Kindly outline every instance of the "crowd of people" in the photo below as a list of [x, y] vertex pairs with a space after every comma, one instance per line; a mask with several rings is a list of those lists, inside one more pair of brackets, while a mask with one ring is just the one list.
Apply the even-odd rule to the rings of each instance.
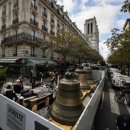
[[23, 88], [22, 81], [19, 79], [18, 79], [14, 82], [16, 83], [7, 83], [6, 86], [5, 85], [1, 93], [5, 96], [12, 100], [13, 100], [17, 101], [18, 97], [18, 95], [20, 95], [23, 90]]
[[[63, 78], [63, 76], [65, 72], [66, 71], [74, 71], [75, 67], [74, 66], [70, 66], [66, 68], [66, 70], [62, 71], [62, 69], [54, 68], [53, 70], [49, 71], [48, 72], [47, 77], [44, 72], [39, 70], [35, 68], [34, 68], [30, 70], [30, 75], [29, 73], [28, 79], [30, 83], [30, 88], [34, 89], [34, 88], [38, 87], [43, 84], [45, 83], [48, 83], [49, 84], [51, 89], [55, 88], [57, 85], [59, 79]], [[6, 84], [5, 89], [3, 89], [2, 94], [9, 98], [9, 99], [17, 101], [19, 94], [20, 96], [24, 89], [24, 82], [25, 82], [23, 78], [23, 76], [19, 76], [17, 80], [13, 83], [10, 83]], [[46, 82], [45, 81], [46, 79]]]

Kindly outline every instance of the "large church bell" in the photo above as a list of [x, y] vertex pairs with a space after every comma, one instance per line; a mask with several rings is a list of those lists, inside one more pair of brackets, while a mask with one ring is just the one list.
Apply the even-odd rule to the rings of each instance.
[[76, 73], [78, 74], [78, 79], [80, 82], [80, 87], [81, 89], [85, 89], [89, 88], [88, 81], [88, 80], [92, 80], [92, 70], [90, 69], [76, 69]]
[[67, 72], [64, 79], [60, 80], [60, 81], [57, 94], [56, 99], [52, 105], [50, 112], [52, 118], [58, 122], [62, 123], [63, 124], [75, 124], [82, 112], [84, 108], [83, 103], [82, 105], [81, 99], [80, 86], [79, 82], [76, 78], [76, 76], [75, 74], [71, 72]]

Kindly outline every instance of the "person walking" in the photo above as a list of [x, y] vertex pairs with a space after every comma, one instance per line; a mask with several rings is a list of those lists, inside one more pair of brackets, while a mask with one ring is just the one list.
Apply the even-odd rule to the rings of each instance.
[[35, 86], [36, 82], [36, 78], [37, 78], [35, 67], [32, 71], [31, 69], [31, 75], [32, 83], [31, 81], [32, 85], [32, 89], [35, 88], [36, 84]]
[[43, 82], [43, 74], [40, 70], [39, 74], [39, 78], [40, 82]]

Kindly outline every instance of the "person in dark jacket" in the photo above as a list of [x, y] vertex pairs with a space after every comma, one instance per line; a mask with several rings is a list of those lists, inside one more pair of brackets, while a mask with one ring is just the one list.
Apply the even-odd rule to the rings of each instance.
[[14, 93], [11, 85], [8, 85], [6, 88], [6, 89], [3, 95], [12, 100], [15, 98], [15, 101], [17, 101], [17, 97], [15, 93]]
[[23, 89], [23, 85], [21, 83], [19, 79], [15, 81], [17, 82], [13, 84], [13, 88], [15, 93], [20, 94]]

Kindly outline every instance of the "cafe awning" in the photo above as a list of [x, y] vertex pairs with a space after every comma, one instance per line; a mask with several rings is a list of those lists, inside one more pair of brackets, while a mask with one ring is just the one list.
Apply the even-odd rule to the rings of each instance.
[[42, 59], [36, 59], [38, 58], [34, 59], [27, 59], [27, 66], [32, 66], [39, 65], [44, 66], [42, 65], [49, 66], [56, 66], [58, 64], [56, 62], [46, 58]]
[[40, 65], [45, 65], [46, 61], [43, 59], [27, 59], [27, 66], [31, 66]]
[[17, 58], [0, 58], [0, 63], [17, 63], [15, 62], [19, 59]]

